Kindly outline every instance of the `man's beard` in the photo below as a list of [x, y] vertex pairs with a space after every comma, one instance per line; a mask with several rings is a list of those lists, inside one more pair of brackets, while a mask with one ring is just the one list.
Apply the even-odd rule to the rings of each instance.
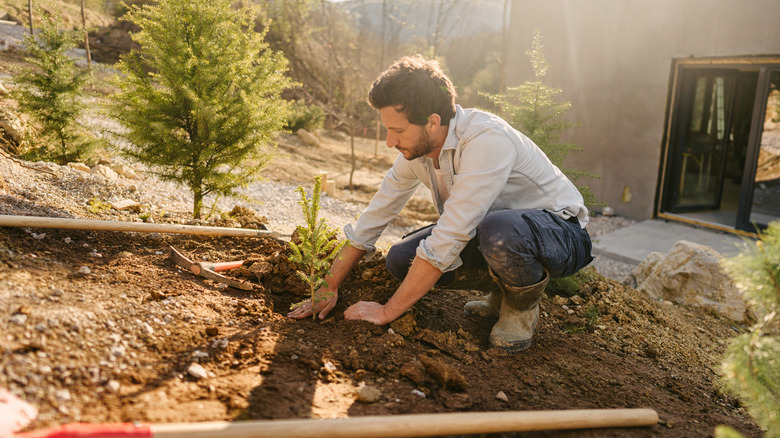
[[422, 133], [417, 143], [413, 147], [406, 149], [401, 150], [403, 155], [403, 151], [410, 153], [408, 157], [404, 153], [404, 158], [410, 161], [415, 159], [426, 155], [432, 152], [435, 148], [435, 146], [429, 135], [427, 131], [423, 127]]

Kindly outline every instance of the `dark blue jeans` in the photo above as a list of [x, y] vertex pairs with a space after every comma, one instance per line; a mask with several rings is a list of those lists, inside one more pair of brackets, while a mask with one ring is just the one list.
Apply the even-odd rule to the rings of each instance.
[[[553, 279], [573, 275], [593, 260], [591, 254], [592, 244], [588, 232], [581, 228], [576, 218], [565, 220], [551, 213], [541, 210], [502, 210], [487, 215], [477, 228], [477, 235], [465, 246], [460, 255], [463, 265], [460, 269], [487, 271], [488, 267], [508, 286], [519, 287], [534, 284], [541, 280], [545, 268]], [[400, 281], [405, 278], [420, 242], [430, 235], [435, 225], [430, 225], [408, 234], [390, 248], [386, 257], [386, 266], [391, 275]], [[442, 286], [451, 285], [456, 277], [456, 271], [450, 271], [443, 274], [436, 285]]]

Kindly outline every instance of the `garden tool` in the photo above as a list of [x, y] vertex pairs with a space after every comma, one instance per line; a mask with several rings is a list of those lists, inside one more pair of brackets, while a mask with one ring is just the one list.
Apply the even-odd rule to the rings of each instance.
[[249, 283], [225, 276], [216, 272], [232, 269], [242, 265], [244, 261], [240, 261], [217, 263], [213, 263], [193, 262], [171, 246], [169, 249], [171, 250], [170, 257], [175, 265], [198, 276], [203, 277], [242, 290], [253, 290], [253, 286]]
[[549, 274], [545, 268], [542, 280], [529, 286], [515, 287], [507, 285], [491, 272], [491, 274], [503, 292], [498, 321], [491, 330], [490, 339], [490, 345], [509, 352], [517, 352], [525, 350], [531, 346], [533, 333], [537, 323], [539, 314], [539, 304], [549, 279]]

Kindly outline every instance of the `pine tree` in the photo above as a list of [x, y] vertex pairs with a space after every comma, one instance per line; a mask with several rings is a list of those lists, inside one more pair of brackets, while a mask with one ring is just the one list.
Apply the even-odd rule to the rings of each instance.
[[[725, 359], [722, 365], [723, 382], [727, 390], [740, 397], [750, 413], [767, 432], [766, 436], [770, 438], [780, 438], [780, 319], [778, 315], [780, 311], [780, 222], [772, 222], [754, 245], [733, 258], [724, 261], [725, 268], [735, 280], [757, 317], [757, 322], [747, 332], [731, 340]], [[735, 430], [725, 427], [719, 427], [716, 436], [724, 438], [740, 436]]]
[[[560, 137], [563, 131], [578, 125], [563, 120], [563, 116], [571, 107], [571, 102], [557, 102], [556, 98], [563, 90], [548, 86], [544, 82], [549, 66], [544, 55], [541, 34], [537, 28], [533, 35], [532, 48], [525, 53], [530, 57], [535, 79], [514, 87], [507, 88], [506, 92], [497, 94], [480, 93], [498, 107], [502, 116], [515, 128], [526, 135], [543, 150], [553, 164], [557, 166], [574, 182], [583, 177], [598, 177], [598, 175], [584, 170], [564, 167], [563, 162], [570, 153], [583, 149], [573, 143], [561, 142]], [[593, 205], [599, 203], [588, 186], [577, 185], [587, 205]]]
[[[310, 300], [312, 304], [312, 316], [315, 320], [318, 313], [314, 311], [319, 300], [328, 298], [315, 296], [316, 291], [327, 285], [325, 278], [333, 260], [339, 253], [347, 241], [339, 242], [336, 238], [338, 230], [329, 228], [324, 218], [318, 218], [321, 187], [321, 176], [316, 176], [311, 199], [307, 199], [305, 189], [300, 185], [296, 190], [301, 196], [300, 203], [306, 226], [296, 226], [299, 243], [291, 240], [289, 244], [292, 251], [290, 260], [301, 265], [303, 269], [296, 272], [299, 278], [309, 286]], [[293, 305], [293, 309], [304, 303], [303, 302]]]
[[20, 109], [30, 114], [41, 125], [41, 132], [45, 141], [23, 153], [24, 158], [32, 160], [45, 159], [62, 164], [84, 158], [95, 144], [77, 123], [77, 119], [85, 107], [80, 98], [80, 93], [89, 80], [89, 73], [77, 67], [74, 61], [66, 52], [76, 47], [80, 38], [77, 31], [64, 30], [59, 19], [44, 10], [41, 28], [35, 36], [29, 34], [25, 36], [24, 43], [29, 55], [26, 59], [34, 65], [34, 69], [27, 69], [16, 78], [20, 86], [15, 93]]
[[287, 62], [283, 55], [269, 50], [262, 33], [254, 32], [258, 8], [249, 4], [235, 10], [231, 0], [160, 0], [151, 5], [132, 6], [124, 19], [135, 23], [141, 30], [132, 36], [141, 48], [123, 58], [118, 66], [123, 74], [117, 81], [121, 91], [114, 98], [113, 115], [128, 129], [120, 134], [130, 144], [123, 150], [128, 156], [147, 165], [160, 178], [188, 186], [193, 193], [193, 217], [200, 218], [205, 196], [212, 194], [220, 196], [238, 196], [237, 189], [261, 178], [260, 172], [274, 155], [273, 136], [284, 127], [290, 106], [281, 98], [281, 92], [292, 84], [286, 76]]

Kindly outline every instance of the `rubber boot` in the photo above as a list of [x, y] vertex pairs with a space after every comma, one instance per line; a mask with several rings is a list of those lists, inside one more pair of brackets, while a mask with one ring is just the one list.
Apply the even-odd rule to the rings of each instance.
[[490, 336], [490, 345], [511, 353], [527, 350], [531, 345], [533, 333], [537, 323], [539, 314], [539, 303], [549, 278], [549, 273], [545, 269], [543, 279], [535, 284], [522, 287], [516, 287], [508, 286], [498, 279], [494, 277], [503, 291], [503, 297], [500, 308], [499, 319], [492, 329]]
[[467, 302], [464, 307], [464, 311], [466, 315], [486, 319], [497, 319], [499, 316], [500, 308], [503, 294], [500, 290], [496, 290], [489, 293], [481, 299]]
[[467, 302], [464, 307], [464, 311], [466, 315], [482, 318], [497, 319], [499, 315], [499, 311], [502, 297], [502, 293], [488, 269], [458, 268], [455, 272], [455, 280], [451, 283], [443, 287], [456, 290], [477, 290], [488, 294], [481, 299]]

